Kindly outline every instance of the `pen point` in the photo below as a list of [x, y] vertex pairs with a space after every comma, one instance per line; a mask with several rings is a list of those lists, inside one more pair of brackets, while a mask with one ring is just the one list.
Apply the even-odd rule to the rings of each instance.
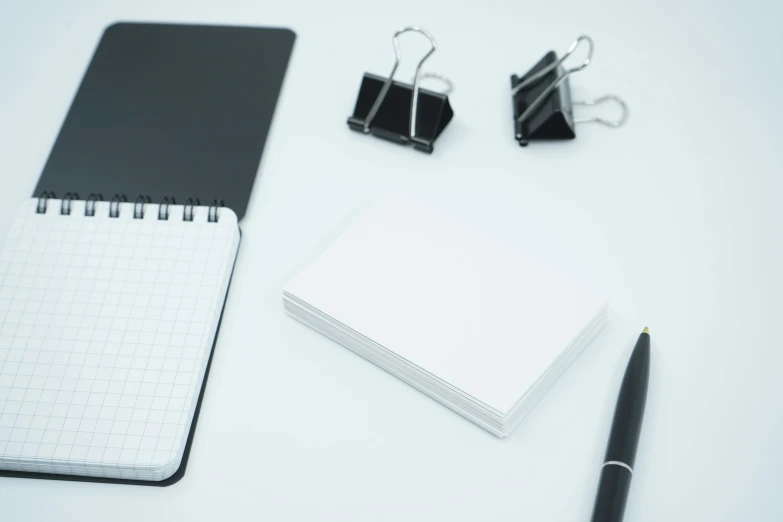
[[649, 330], [648, 327], [644, 327], [643, 332], [643, 333], [648, 334], [649, 334]]

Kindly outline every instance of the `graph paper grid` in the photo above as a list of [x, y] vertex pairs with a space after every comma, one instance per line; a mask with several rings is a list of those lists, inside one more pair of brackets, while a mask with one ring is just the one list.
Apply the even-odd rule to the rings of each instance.
[[125, 479], [161, 481], [172, 475], [180, 465], [219, 320], [239, 242], [239, 232], [234, 212], [220, 208], [218, 222], [208, 222], [208, 207], [194, 207], [193, 221], [183, 221], [183, 206], [171, 206], [168, 220], [158, 219], [158, 205], [146, 204], [143, 218], [135, 218], [133, 203], [120, 203], [118, 217], [109, 217], [109, 202], [96, 202], [94, 216], [85, 215], [85, 201], [72, 201], [70, 215], [61, 214], [62, 200], [49, 199], [45, 213], [36, 213], [37, 197], [25, 202], [17, 212], [0, 253], [0, 469]]

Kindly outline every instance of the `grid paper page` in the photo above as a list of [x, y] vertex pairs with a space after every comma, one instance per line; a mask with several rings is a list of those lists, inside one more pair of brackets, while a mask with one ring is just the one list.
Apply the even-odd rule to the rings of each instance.
[[183, 222], [183, 206], [171, 206], [169, 220], [158, 220], [158, 205], [146, 204], [144, 218], [133, 218], [133, 203], [121, 203], [117, 218], [109, 218], [109, 202], [96, 202], [94, 216], [85, 216], [85, 201], [73, 201], [70, 215], [61, 215], [61, 200], [49, 199], [46, 213], [36, 214], [37, 197], [24, 203], [17, 212], [0, 254], [0, 469], [156, 481], [167, 479], [180, 465], [238, 247], [239, 233], [235, 214], [230, 209], [220, 209], [218, 223], [207, 223], [207, 207], [195, 207], [193, 222]]

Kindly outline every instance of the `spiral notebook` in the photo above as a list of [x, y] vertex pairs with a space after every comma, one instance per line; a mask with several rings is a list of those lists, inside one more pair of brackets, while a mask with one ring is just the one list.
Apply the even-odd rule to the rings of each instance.
[[294, 40], [293, 32], [283, 29], [155, 24], [117, 23], [105, 31], [56, 140], [32, 198], [19, 208], [0, 252], [0, 475], [24, 477], [169, 485], [184, 476], [240, 238], [238, 220], [244, 215]]
[[229, 209], [142, 204], [98, 202], [73, 201], [32, 198], [19, 208], [0, 254], [0, 466], [6, 470], [156, 481], [170, 477], [180, 465], [212, 348], [239, 243], [236, 215]]

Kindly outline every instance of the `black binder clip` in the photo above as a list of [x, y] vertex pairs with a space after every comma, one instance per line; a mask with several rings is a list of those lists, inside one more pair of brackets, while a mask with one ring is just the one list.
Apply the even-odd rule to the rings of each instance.
[[[572, 139], [576, 137], [575, 128], [576, 123], [594, 122], [617, 128], [624, 124], [628, 115], [628, 110], [624, 101], [616, 95], [607, 95], [592, 100], [572, 101], [568, 76], [585, 68], [591, 63], [594, 46], [592, 38], [582, 35], [575, 40], [565, 54], [559, 59], [554, 51], [550, 51], [531, 69], [522, 78], [512, 74], [511, 81], [515, 133], [515, 137], [521, 146], [527, 146], [531, 140], [549, 140]], [[573, 105], [596, 105], [607, 101], [613, 101], [619, 104], [622, 114], [616, 121], [600, 117], [574, 117]], [[587, 58], [581, 64], [570, 69], [565, 69], [562, 64], [574, 51], [583, 40], [589, 45]]]
[[[451, 83], [443, 77], [435, 74], [421, 74], [421, 68], [426, 59], [435, 52], [437, 45], [432, 35], [420, 27], [405, 27], [394, 34], [393, 41], [395, 56], [395, 62], [388, 79], [365, 72], [353, 113], [347, 120], [349, 128], [366, 134], [370, 133], [376, 136], [405, 145], [411, 145], [418, 150], [429, 153], [433, 152], [433, 143], [453, 117], [453, 112], [447, 96], [451, 89]], [[431, 48], [417, 64], [413, 85], [392, 81], [400, 62], [398, 37], [405, 32], [419, 32], [430, 41]], [[448, 85], [447, 93], [439, 93], [420, 88], [420, 81], [425, 77], [438, 78]]]

